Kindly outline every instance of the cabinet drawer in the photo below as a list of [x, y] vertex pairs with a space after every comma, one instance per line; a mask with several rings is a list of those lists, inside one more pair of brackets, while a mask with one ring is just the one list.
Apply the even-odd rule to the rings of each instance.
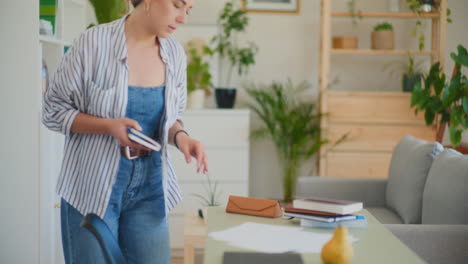
[[[249, 169], [249, 152], [248, 148], [219, 149], [215, 148], [206, 148], [206, 152], [208, 157], [209, 169], [209, 175], [218, 179], [219, 180], [242, 181], [248, 181]], [[171, 159], [176, 172], [177, 176], [180, 181], [189, 181], [200, 180], [205, 176], [196, 173], [196, 160], [193, 158], [191, 163], [187, 164], [182, 153], [175, 148], [171, 148]]]
[[170, 243], [170, 247], [173, 248], [183, 248], [184, 246], [184, 216], [182, 215], [170, 215], [169, 217], [169, 221]]
[[408, 123], [424, 124], [424, 118], [422, 114], [416, 116], [413, 109], [410, 106], [410, 94], [399, 92], [376, 93], [368, 92], [328, 92], [328, 105], [329, 121], [358, 121], [381, 122]]
[[331, 123], [328, 128], [328, 135], [330, 140], [334, 142], [347, 133], [349, 133], [347, 139], [338, 145], [334, 146], [334, 150], [359, 151], [359, 150], [370, 151], [384, 151], [391, 152], [399, 141], [406, 135], [411, 135], [417, 138], [428, 141], [435, 141], [435, 132], [432, 127], [428, 127], [424, 125], [416, 125], [412, 126], [408, 125], [386, 125], [354, 124], [349, 124]]
[[201, 110], [197, 111], [187, 111], [183, 116], [184, 125], [191, 136], [202, 142], [207, 147], [215, 146], [216, 147], [237, 147], [248, 146], [249, 138], [249, 123], [250, 125], [249, 111], [245, 110]]
[[385, 153], [371, 152], [367, 153], [349, 152], [330, 152], [326, 155], [327, 169], [326, 176], [348, 178], [383, 178], [383, 179], [388, 177], [388, 172], [391, 159], [391, 153]]
[[[187, 212], [194, 212], [203, 206], [198, 198], [192, 194], [200, 194], [206, 197], [206, 191], [202, 184], [206, 184], [205, 180], [198, 183], [181, 183], [180, 186], [182, 193], [183, 197], [183, 201], [178, 205], [171, 211], [171, 215], [182, 215]], [[234, 183], [227, 183], [219, 182], [217, 188], [220, 192], [219, 199], [220, 205], [225, 206], [227, 203], [229, 195], [248, 196], [248, 182]]]

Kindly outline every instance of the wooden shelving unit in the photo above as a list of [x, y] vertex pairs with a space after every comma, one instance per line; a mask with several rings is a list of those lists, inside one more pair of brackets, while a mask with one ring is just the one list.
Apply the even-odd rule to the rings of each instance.
[[330, 144], [320, 150], [319, 163], [319, 176], [337, 177], [386, 178], [393, 148], [402, 137], [408, 134], [429, 141], [435, 141], [436, 129], [425, 125], [423, 116], [414, 114], [414, 109], [410, 108], [410, 94], [402, 92], [354, 91], [329, 91], [331, 64], [331, 55], [339, 56], [348, 54], [368, 56], [379, 55], [392, 56], [408, 55], [429, 56], [432, 63], [440, 61], [443, 68], [445, 45], [447, 0], [441, 0], [438, 12], [419, 14], [408, 12], [360, 12], [356, 15], [364, 18], [421, 19], [429, 19], [432, 27], [430, 49], [421, 51], [417, 50], [375, 50], [353, 49], [332, 49], [332, 19], [350, 19], [354, 16], [349, 12], [332, 12], [331, 0], [321, 0], [321, 39], [320, 74], [319, 78], [320, 88], [320, 112], [326, 114], [321, 123], [324, 137], [334, 142], [346, 133], [349, 137], [339, 145]]

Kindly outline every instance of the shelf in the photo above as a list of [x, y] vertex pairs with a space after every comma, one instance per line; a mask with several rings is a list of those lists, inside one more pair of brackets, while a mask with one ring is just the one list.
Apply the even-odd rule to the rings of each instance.
[[[390, 18], [439, 18], [439, 13], [422, 13], [418, 15], [417, 13], [411, 12], [358, 12], [356, 16], [361, 17]], [[332, 12], [331, 16], [336, 17], [353, 17], [352, 13], [348, 12]]]
[[334, 90], [328, 90], [327, 93], [332, 95], [335, 96], [347, 97], [354, 96], [363, 97], [361, 96], [372, 97], [382, 97], [386, 98], [391, 97], [405, 97], [410, 98], [411, 96], [411, 92], [395, 91], [361, 91], [363, 90], [358, 91], [354, 91]]
[[76, 7], [82, 7], [82, 8], [86, 7], [86, 1], [84, 0], [65, 0], [64, 2], [67, 4], [72, 4]]
[[414, 126], [421, 126], [425, 127], [427, 126], [424, 121], [412, 120], [393, 120], [371, 119], [342, 119], [344, 120], [336, 119], [332, 119], [334, 120], [329, 120], [329, 124], [332, 125], [340, 124], [347, 125], [357, 124], [362, 125], [368, 125], [379, 126], [384, 125], [401, 126], [405, 126], [409, 125]]
[[58, 45], [65, 45], [63, 40], [58, 39], [54, 37], [41, 35], [39, 37], [40, 42], [46, 43]]
[[373, 50], [353, 49], [331, 49], [331, 53], [334, 54], [357, 54], [378, 55], [405, 55], [409, 54], [418, 55], [433, 55], [434, 53], [433, 51], [429, 51], [407, 50]]

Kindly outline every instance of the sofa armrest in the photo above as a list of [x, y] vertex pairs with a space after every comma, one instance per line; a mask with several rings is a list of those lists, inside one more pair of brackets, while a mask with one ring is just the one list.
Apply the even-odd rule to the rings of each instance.
[[468, 225], [400, 225], [385, 225], [395, 236], [424, 260], [429, 263], [435, 263], [440, 264], [447, 263], [466, 263], [468, 256]]
[[336, 199], [359, 201], [363, 202], [364, 207], [386, 207], [385, 194], [387, 180], [379, 179], [355, 179], [335, 178], [308, 176], [298, 177], [298, 180], [296, 190], [296, 196], [299, 198], [314, 196], [319, 196]]

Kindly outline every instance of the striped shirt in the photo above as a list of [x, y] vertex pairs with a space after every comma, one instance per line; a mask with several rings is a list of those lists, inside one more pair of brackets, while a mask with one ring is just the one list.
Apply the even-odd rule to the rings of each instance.
[[[128, 80], [127, 49], [124, 28], [127, 15], [113, 22], [97, 26], [88, 30], [75, 40], [73, 45], [64, 56], [44, 97], [42, 113], [42, 120], [45, 126], [54, 131], [60, 132], [66, 135], [64, 156], [56, 189], [60, 196], [84, 215], [94, 213], [103, 218], [105, 214], [118, 168], [120, 158], [119, 143], [111, 136], [107, 135], [71, 133], [71, 125], [79, 112], [103, 118], [125, 118], [127, 102]], [[171, 37], [160, 40], [160, 54], [166, 67], [165, 111], [162, 135], [163, 185], [165, 197], [166, 213], [182, 200], [181, 194], [167, 148], [169, 128], [179, 119], [186, 106], [186, 56], [183, 48], [177, 41]]]

